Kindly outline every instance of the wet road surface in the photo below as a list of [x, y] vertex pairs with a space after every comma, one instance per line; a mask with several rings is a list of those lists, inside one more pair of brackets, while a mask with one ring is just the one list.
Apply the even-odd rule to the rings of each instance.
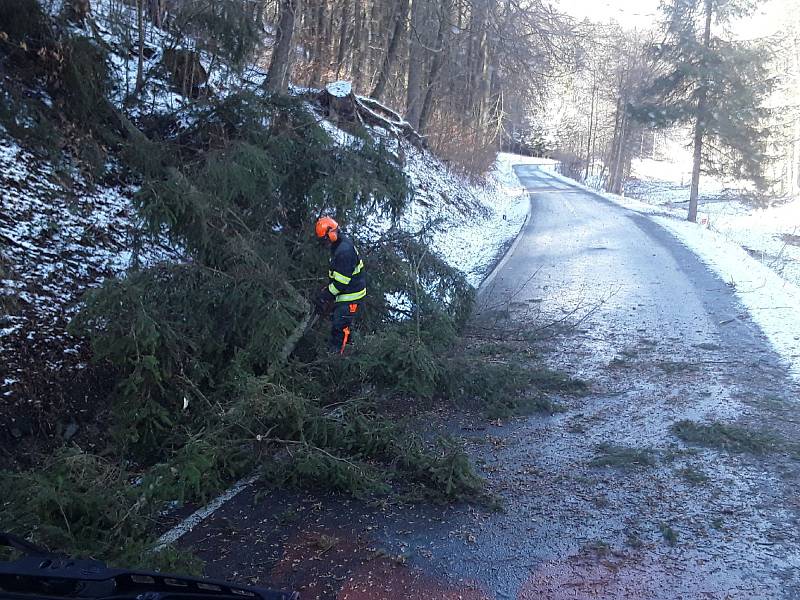
[[649, 220], [553, 178], [531, 165], [516, 170], [531, 196], [531, 216], [515, 248], [480, 294], [472, 335], [526, 340], [550, 366], [589, 382], [589, 394], [557, 398], [564, 412], [492, 423], [465, 416], [453, 424], [505, 507], [500, 513], [474, 507], [413, 507], [259, 490], [245, 492], [180, 541], [206, 558], [208, 574], [301, 589], [304, 598], [720, 598], [800, 598], [799, 484], [796, 448], [786, 442], [759, 456], [684, 445], [670, 427], [682, 419], [735, 422], [750, 431], [770, 431], [783, 440], [798, 440], [797, 386], [728, 287], [675, 239]]

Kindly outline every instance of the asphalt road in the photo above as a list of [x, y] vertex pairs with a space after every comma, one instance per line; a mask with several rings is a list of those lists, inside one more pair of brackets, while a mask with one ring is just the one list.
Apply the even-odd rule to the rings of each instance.
[[[605, 598], [800, 598], [800, 569], [798, 453], [793, 441], [800, 438], [796, 412], [797, 386], [728, 287], [667, 232], [644, 217], [560, 181], [531, 165], [516, 169], [531, 198], [531, 216], [514, 248], [481, 291], [471, 334], [525, 345], [550, 367], [578, 376], [590, 384], [587, 395], [557, 397], [561, 412], [491, 423], [460, 420], [455, 426], [506, 508], [501, 513], [463, 506], [441, 508], [362, 504], [354, 501], [290, 494], [246, 492], [181, 541], [207, 559], [209, 574], [300, 588], [306, 598]], [[682, 443], [672, 426], [683, 420], [735, 424], [720, 438], [735, 450]]]

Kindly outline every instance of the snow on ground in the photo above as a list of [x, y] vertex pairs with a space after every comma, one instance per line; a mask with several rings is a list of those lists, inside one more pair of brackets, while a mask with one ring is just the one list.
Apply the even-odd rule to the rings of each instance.
[[[782, 276], [768, 264], [757, 258], [736, 239], [734, 227], [715, 229], [715, 223], [736, 223], [736, 215], [725, 221], [722, 209], [704, 213], [706, 224], [687, 222], [685, 209], [679, 209], [669, 204], [660, 204], [601, 192], [603, 197], [624, 207], [647, 216], [672, 234], [694, 253], [725, 282], [732, 287], [737, 297], [780, 355], [785, 359], [793, 376], [800, 378], [800, 287]], [[753, 232], [753, 239], [762, 243], [783, 227], [797, 228], [798, 205], [795, 201], [786, 205], [756, 211], [748, 209], [740, 213], [742, 227], [761, 227], [761, 234]], [[555, 177], [576, 186], [599, 193], [558, 173], [554, 173]], [[714, 209], [719, 202], [707, 202], [702, 206]]]
[[[759, 208], [746, 203], [736, 188], [742, 187], [735, 182], [724, 182], [709, 176], [702, 176], [701, 183], [698, 216], [698, 222], [717, 232], [746, 251], [752, 256], [791, 283], [800, 286], [800, 198], [785, 200], [781, 203]], [[626, 185], [625, 196], [640, 200], [666, 213], [684, 218], [688, 207], [690, 173], [669, 162], [646, 159], [634, 161], [633, 170], [633, 179]]]
[[[87, 351], [66, 332], [86, 290], [99, 285], [104, 278], [122, 274], [136, 259], [145, 264], [176, 258], [177, 252], [169, 247], [144, 247], [139, 255], [133, 255], [138, 218], [131, 200], [137, 189], [109, 178], [106, 184], [93, 185], [65, 160], [60, 168], [24, 149], [0, 127], [0, 324], [0, 397], [27, 397], [26, 379], [37, 380], [32, 370], [58, 371], [82, 366]], [[416, 194], [401, 223], [404, 229], [414, 232], [434, 220], [440, 221], [427, 238], [448, 263], [464, 272], [469, 282], [477, 287], [522, 228], [528, 213], [529, 201], [512, 170], [512, 162], [501, 155], [487, 179], [477, 184], [457, 173], [430, 154], [405, 143], [396, 146]], [[114, 81], [113, 99], [121, 108], [134, 87], [137, 63], [129, 26], [134, 16], [131, 7], [103, 0], [93, 4], [94, 23], [92, 30], [110, 49], [110, 68]], [[167, 85], [160, 64], [166, 33], [150, 26], [145, 43], [154, 51], [145, 62], [146, 84], [139, 103], [125, 109], [132, 118], [145, 114], [172, 113], [179, 122], [192, 119], [192, 105]], [[230, 88], [263, 84], [264, 72], [254, 67], [239, 73], [211, 69], [210, 84], [215, 93], [224, 95]], [[322, 124], [339, 144], [358, 143], [354, 138], [323, 119]], [[348, 84], [339, 82], [334, 91], [346, 93]], [[208, 66], [207, 56], [200, 59]]]
[[432, 245], [450, 265], [462, 271], [471, 285], [477, 288], [497, 261], [519, 233], [527, 218], [529, 207], [528, 197], [512, 169], [513, 164], [501, 155], [484, 182], [477, 184], [450, 170], [432, 155], [409, 149], [405, 169], [416, 191], [414, 201], [404, 218], [404, 228], [414, 231], [433, 219], [442, 218], [442, 225], [431, 234]]
[[672, 233], [725, 281], [731, 286], [754, 320], [767, 336], [774, 347], [789, 363], [794, 376], [800, 377], [800, 287], [788, 282], [767, 266], [754, 258], [739, 245], [721, 234], [685, 220], [662, 216], [652, 216], [654, 221]]
[[[65, 168], [56, 170], [52, 163], [38, 158], [22, 148], [0, 127], [0, 290], [0, 361], [3, 367], [0, 395], [9, 395], [11, 385], [22, 379], [30, 366], [18, 356], [21, 346], [52, 349], [62, 345], [67, 354], [76, 354], [74, 343], [66, 332], [66, 324], [76, 309], [81, 295], [89, 288], [98, 285], [104, 278], [122, 273], [134, 259], [135, 210], [130, 200], [136, 189], [125, 186], [90, 186], [79, 172]], [[170, 253], [167, 249], [147, 247], [136, 258], [145, 264], [156, 261]], [[47, 369], [55, 370], [61, 366], [60, 359], [51, 354]]]
[[[404, 144], [403, 151], [406, 172], [415, 190], [414, 202], [404, 218], [404, 227], [412, 231], [435, 219], [441, 219], [442, 225], [431, 233], [430, 240], [447, 262], [463, 271], [472, 285], [478, 286], [501, 252], [519, 232], [527, 215], [528, 201], [508, 161], [499, 160], [483, 184], [475, 184], [450, 169], [430, 154], [420, 151], [409, 144]], [[111, 56], [116, 85], [115, 100], [120, 107], [132, 90], [136, 81], [137, 53], [127, 51], [133, 43], [125, 26], [136, 19], [132, 8], [102, 0], [93, 6], [99, 32], [107, 44], [116, 50]], [[147, 31], [146, 44], [155, 51], [144, 63], [147, 84], [142, 94], [142, 101], [133, 107], [131, 116], [136, 118], [139, 112], [180, 114], [186, 108], [186, 101], [181, 95], [165, 86], [160, 75], [161, 51], [168, 33], [151, 26]], [[256, 66], [251, 66], [240, 73], [214, 68], [209, 71], [209, 84], [219, 96], [228, 90], [246, 86], [262, 86], [266, 74]], [[321, 124], [337, 143], [345, 145], [358, 143], [357, 139], [322, 118]], [[328, 89], [334, 95], [346, 95], [352, 91], [352, 85], [344, 80], [329, 84]], [[201, 60], [207, 68], [212, 60], [201, 52]], [[307, 89], [293, 88], [294, 93], [309, 93]]]
[[[414, 194], [412, 200], [400, 216], [397, 226], [402, 230], [412, 234], [420, 234], [433, 250], [451, 266], [461, 271], [471, 285], [477, 288], [519, 233], [527, 218], [529, 207], [528, 196], [513, 171], [514, 161], [509, 159], [510, 155], [500, 154], [486, 178], [474, 180], [448, 166], [429, 151], [424, 151], [381, 128], [369, 127], [372, 135], [380, 139], [401, 162]], [[393, 225], [386, 215], [370, 213], [359, 231], [359, 238], [368, 241], [378, 241]], [[318, 109], [309, 104], [310, 109], [315, 110], [320, 118], [320, 124], [337, 144], [350, 145], [359, 143], [358, 139], [324, 117]], [[392, 297], [390, 304], [399, 308], [402, 302]]]

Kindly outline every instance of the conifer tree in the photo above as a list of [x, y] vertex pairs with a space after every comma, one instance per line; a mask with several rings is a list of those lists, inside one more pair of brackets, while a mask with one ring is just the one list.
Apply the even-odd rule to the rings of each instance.
[[696, 222], [700, 172], [723, 174], [748, 179], [763, 186], [763, 166], [766, 161], [766, 131], [763, 123], [767, 113], [763, 103], [771, 88], [765, 49], [754, 43], [738, 42], [716, 34], [734, 19], [750, 14], [755, 5], [749, 0], [670, 0], [661, 5], [666, 17], [664, 41], [652, 48], [653, 66], [657, 74], [653, 82], [645, 92], [643, 102], [632, 109], [637, 119], [655, 127], [667, 127], [675, 125], [691, 125], [693, 129], [693, 166], [688, 220]]

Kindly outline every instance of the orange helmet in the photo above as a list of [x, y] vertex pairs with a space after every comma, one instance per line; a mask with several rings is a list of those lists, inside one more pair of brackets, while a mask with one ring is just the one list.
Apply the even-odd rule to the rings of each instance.
[[321, 240], [326, 238], [332, 242], [336, 242], [338, 239], [338, 235], [339, 227], [337, 222], [330, 217], [322, 217], [317, 220], [315, 227], [316, 237]]

